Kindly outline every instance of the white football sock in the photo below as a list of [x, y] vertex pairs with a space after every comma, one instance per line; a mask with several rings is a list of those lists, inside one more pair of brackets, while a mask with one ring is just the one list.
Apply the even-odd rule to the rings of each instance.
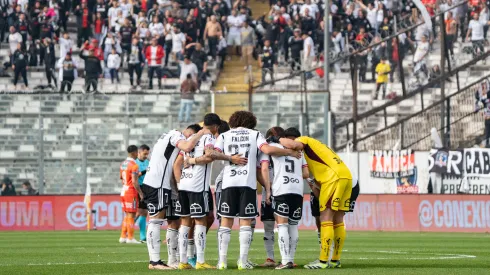
[[[193, 258], [196, 254], [196, 250], [195, 243], [194, 239], [190, 239], [188, 240], [187, 251], [187, 257], [189, 258]], [[191, 237], [193, 238], [193, 236], [188, 236]], [[194, 233], [195, 235], [195, 232]]]
[[242, 226], [241, 225], [239, 234], [240, 246], [240, 259], [242, 263], [247, 263], [248, 261], [248, 254], [252, 240], [253, 233], [252, 232], [252, 228], [249, 226]]
[[167, 245], [168, 259], [168, 263], [173, 263], [178, 262], [178, 230], [170, 228], [167, 228], [166, 237]]
[[290, 250], [289, 254], [290, 254], [289, 258], [289, 262], [295, 263], [294, 262], [295, 254], [299, 238], [298, 225], [296, 224], [292, 225], [290, 224], [288, 229], [290, 240]]
[[197, 254], [197, 262], [200, 263], [204, 263], [205, 261], [205, 257], [206, 237], [206, 233], [207, 227], [203, 225], [195, 225], [195, 232], [194, 234], [195, 246]]
[[188, 263], [187, 251], [188, 239], [188, 234], [190, 230], [190, 227], [182, 225], [181, 225], [179, 229], [179, 237], [178, 242], [180, 258], [180, 262], [183, 263]]
[[274, 243], [275, 239], [274, 228], [274, 221], [264, 221], [264, 246], [266, 251], [267, 257], [268, 258], [274, 260]]
[[149, 253], [150, 261], [152, 262], [156, 262], [160, 261], [160, 253], [161, 241], [160, 237], [161, 225], [162, 225], [164, 220], [160, 219], [150, 219], [147, 229], [147, 246]]
[[282, 264], [284, 265], [288, 263], [290, 256], [290, 238], [288, 228], [288, 224], [278, 224], [278, 243], [281, 255]]
[[230, 241], [231, 235], [231, 229], [226, 227], [220, 227], [218, 231], [218, 235], [219, 255], [219, 262], [222, 263], [227, 264], [227, 258], [228, 246]]

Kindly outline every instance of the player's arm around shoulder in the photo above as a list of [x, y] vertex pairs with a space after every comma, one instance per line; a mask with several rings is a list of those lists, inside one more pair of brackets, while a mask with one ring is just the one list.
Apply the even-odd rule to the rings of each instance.
[[300, 137], [295, 140], [290, 139], [286, 138], [279, 138], [278, 141], [281, 145], [287, 148], [289, 148], [293, 150], [304, 150], [304, 148], [307, 143], [307, 137]]
[[285, 156], [291, 156], [299, 159], [301, 156], [301, 152], [295, 150], [281, 144], [283, 146], [280, 146], [279, 142], [279, 138], [275, 137], [271, 137], [268, 141], [261, 143], [260, 148], [259, 146], [260, 151], [267, 155], [272, 156], [278, 157]]
[[183, 154], [185, 154], [181, 151], [177, 157], [174, 163], [173, 168], [173, 172], [176, 182], [179, 183], [181, 178], [183, 164], [184, 162], [184, 158]]
[[207, 129], [202, 129], [196, 134], [187, 140], [185, 138], [181, 133], [179, 137], [178, 136], [178, 140], [175, 145], [176, 147], [185, 152], [189, 152], [192, 151], [202, 136], [206, 134], [210, 134], [210, 131]]

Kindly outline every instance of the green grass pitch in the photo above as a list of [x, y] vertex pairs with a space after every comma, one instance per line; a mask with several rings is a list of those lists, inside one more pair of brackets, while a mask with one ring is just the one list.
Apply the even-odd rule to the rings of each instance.
[[[197, 271], [193, 270], [179, 271], [151, 271], [147, 269], [148, 254], [145, 244], [138, 245], [118, 244], [119, 232], [113, 231], [71, 232], [0, 232], [0, 274], [140, 274], [198, 272], [204, 274], [217, 274], [242, 272], [265, 274], [293, 272], [300, 275], [313, 273], [360, 274], [364, 275], [375, 274], [490, 274], [490, 234], [431, 233], [348, 232], [348, 238], [345, 244], [341, 269], [329, 270], [306, 270], [301, 267], [293, 270], [272, 270], [261, 268], [249, 271], [236, 271], [236, 261], [239, 251], [237, 231], [233, 232], [229, 254], [228, 271]], [[296, 262], [301, 266], [317, 258], [319, 250], [315, 231], [301, 231], [296, 257]], [[262, 233], [256, 233], [250, 253], [250, 259], [257, 263], [262, 263], [265, 258]], [[210, 231], [208, 235], [207, 258], [211, 264], [217, 264], [216, 231]], [[166, 245], [162, 245], [162, 259], [167, 259]], [[276, 260], [281, 258], [276, 245]], [[165, 236], [165, 230], [162, 230], [162, 240]]]

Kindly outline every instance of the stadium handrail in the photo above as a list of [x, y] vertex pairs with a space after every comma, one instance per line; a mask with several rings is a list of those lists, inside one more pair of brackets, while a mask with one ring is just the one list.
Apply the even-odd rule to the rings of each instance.
[[[417, 112], [407, 116], [384, 128], [371, 133], [367, 135], [357, 139], [357, 141], [363, 141], [367, 139], [377, 135], [380, 133], [401, 125], [406, 122], [412, 118], [420, 115], [429, 110], [433, 108], [438, 107], [444, 102], [472, 88], [476, 85], [489, 78], [490, 78], [490, 74], [488, 74], [471, 83], [467, 85], [458, 91], [439, 100], [433, 103], [428, 106]], [[440, 131], [444, 130], [459, 121], [469, 116], [482, 109], [481, 107], [474, 112], [464, 116], [463, 117], [453, 121], [447, 125], [446, 125], [436, 130]], [[407, 145], [401, 145], [402, 148], [408, 148], [426, 138], [430, 137], [430, 133], [422, 138], [418, 139], [418, 140]]]
[[[370, 49], [389, 41], [401, 34], [406, 32], [411, 31], [421, 25], [426, 24], [422, 19], [422, 22], [417, 23], [406, 28], [400, 30], [396, 33], [386, 37], [386, 38], [380, 40], [379, 42], [371, 44], [367, 46], [354, 51], [349, 54], [344, 56], [340, 56], [334, 59], [329, 61], [329, 66], [331, 66], [338, 62], [342, 60], [348, 59], [368, 49]], [[276, 79], [263, 82], [257, 85], [252, 87], [252, 89], [256, 89], [262, 87], [266, 85], [270, 85], [282, 81], [287, 80], [296, 76], [300, 76], [302, 74], [315, 71], [318, 69], [323, 69], [323, 65], [309, 70], [303, 70], [295, 71], [290, 74], [286, 77]], [[431, 17], [431, 19], [435, 19], [439, 16], [441, 16], [450, 11], [469, 2], [468, 0], [461, 2], [456, 4], [449, 9], [443, 12], [440, 12]]]

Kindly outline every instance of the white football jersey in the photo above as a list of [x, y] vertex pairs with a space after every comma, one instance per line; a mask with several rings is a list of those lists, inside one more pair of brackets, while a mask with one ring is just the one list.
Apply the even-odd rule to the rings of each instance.
[[[274, 179], [271, 183], [272, 184], [271, 191], [273, 196], [278, 196], [288, 194], [298, 194], [303, 196], [304, 188], [304, 184], [302, 174], [302, 168], [308, 165], [307, 164], [303, 154], [300, 159], [294, 157], [284, 156], [279, 157], [273, 156], [269, 157], [272, 161], [271, 165], [273, 169], [273, 173]], [[281, 145], [276, 143], [272, 143], [269, 145], [283, 149], [284, 147]]]
[[[182, 170], [181, 179], [180, 178], [179, 189], [181, 191], [196, 192], [200, 192], [209, 191], [211, 175], [211, 163], [203, 165], [192, 165], [187, 168]], [[197, 158], [203, 156], [206, 148], [214, 148], [215, 139], [212, 135], [208, 134], [202, 136], [192, 151], [188, 155], [192, 158]], [[187, 154], [180, 152], [184, 157], [184, 159], [188, 158]]]
[[[259, 158], [259, 162], [257, 166], [257, 169], [260, 170], [262, 162], [267, 162], [267, 163], [269, 167], [269, 180], [272, 185], [274, 179], [274, 175], [271, 163], [270, 162], [270, 156], [262, 152], [260, 152]], [[266, 192], [265, 188], [262, 188], [262, 195], [261, 200], [264, 202], [266, 199]], [[260, 173], [260, 171], [257, 172]]]
[[224, 168], [223, 168], [218, 175], [215, 181], [215, 192], [218, 193], [222, 191], [222, 184], [223, 180]]
[[248, 159], [247, 165], [242, 166], [233, 164], [229, 162], [225, 165], [224, 170], [222, 189], [225, 189], [231, 187], [248, 187], [256, 190], [256, 171], [258, 156], [261, 147], [268, 144], [260, 132], [245, 128], [239, 127], [222, 134], [218, 137], [215, 144], [215, 148], [227, 155], [231, 155], [240, 154]]
[[177, 145], [180, 141], [184, 141], [185, 137], [182, 133], [176, 130], [171, 130], [171, 131], [162, 135], [153, 147], [146, 175], [143, 184], [156, 188], [163, 188], [171, 190], [170, 181], [172, 175], [174, 162], [179, 152]]

